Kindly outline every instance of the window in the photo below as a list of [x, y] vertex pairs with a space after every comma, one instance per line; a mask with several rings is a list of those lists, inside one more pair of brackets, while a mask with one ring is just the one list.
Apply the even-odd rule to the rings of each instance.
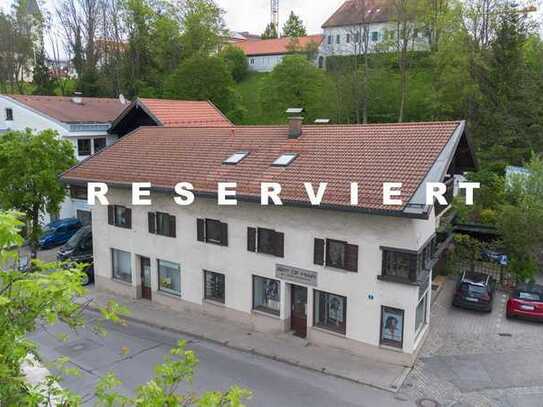
[[236, 153], [235, 153], [228, 158], [224, 161], [223, 160], [223, 164], [228, 164], [233, 165], [237, 164], [242, 160], [248, 156], [249, 152], [247, 151], [241, 151]]
[[13, 121], [13, 109], [11, 108], [6, 108], [5, 111], [5, 120], [8, 121]]
[[347, 301], [346, 297], [315, 290], [314, 291], [314, 325], [318, 327], [330, 330], [344, 334], [346, 333]]
[[225, 303], [225, 278], [224, 274], [217, 273], [209, 271], [204, 271], [204, 297], [209, 300], [216, 301], [221, 303]]
[[266, 312], [277, 315], [280, 315], [280, 281], [256, 276], [253, 276], [253, 309]]
[[81, 156], [87, 156], [91, 155], [91, 140], [89, 139], [78, 139], [77, 141], [78, 151], [78, 155]]
[[286, 153], [284, 154], [283, 154], [273, 162], [272, 166], [287, 166], [297, 157], [297, 153]]
[[346, 43], [350, 43], [351, 37], [351, 36], [348, 32], [346, 35]]
[[157, 260], [158, 267], [159, 289], [161, 291], [179, 296], [181, 295], [180, 265], [178, 264], [162, 260]]
[[415, 328], [415, 332], [418, 333], [426, 323], [427, 321], [427, 305], [428, 291], [426, 291], [426, 292], [419, 301], [419, 302], [416, 309]]
[[314, 264], [323, 265], [330, 267], [338, 268], [353, 272], [358, 272], [358, 246], [341, 241], [329, 239], [314, 239]]
[[405, 251], [383, 250], [383, 257], [382, 274], [388, 277], [407, 280], [412, 282], [416, 281], [417, 255], [413, 252]]
[[247, 249], [249, 251], [273, 255], [279, 257], [284, 257], [284, 234], [270, 229], [249, 227], [247, 230]]
[[130, 229], [131, 227], [131, 209], [127, 208], [123, 206], [115, 205], [109, 205], [108, 208], [108, 223], [115, 226]]
[[336, 43], [339, 44], [340, 44], [341, 40], [341, 36], [339, 34], [337, 35], [336, 36]]
[[197, 240], [199, 241], [216, 244], [224, 246], [228, 246], [228, 225], [217, 220], [207, 219], [197, 219]]
[[371, 32], [371, 40], [374, 42], [378, 41], [379, 35], [380, 34], [376, 31], [372, 31], [374, 32]]
[[90, 211], [83, 210], [79, 210], [79, 208], [76, 212], [76, 216], [80, 221], [83, 226], [90, 225], [91, 225], [92, 221], [92, 215]]
[[254, 65], [255, 61], [255, 59], [253, 58], [250, 59], [250, 64], [253, 65]]
[[148, 212], [148, 227], [149, 233], [156, 234], [163, 236], [170, 237], [176, 237], [176, 218], [175, 216], [160, 212]]
[[100, 151], [106, 147], [106, 138], [97, 138], [95, 139], [94, 140], [94, 153], [96, 153]]
[[399, 309], [383, 306], [381, 312], [381, 326], [380, 343], [386, 345], [401, 348], [403, 347], [403, 335], [404, 315], [404, 311]]
[[357, 43], [357, 45], [360, 41], [360, 33], [358, 32], [356, 32], [354, 38], [355, 43]]
[[122, 250], [112, 249], [112, 275], [113, 279], [115, 279], [126, 282], [131, 283], [132, 279], [131, 260], [131, 254]]
[[70, 195], [72, 199], [77, 199], [84, 200], [86, 201], [88, 197], [87, 190], [87, 186], [74, 185], [70, 185]]
[[331, 45], [332, 43], [332, 37], [330, 34], [328, 37], [328, 45]]

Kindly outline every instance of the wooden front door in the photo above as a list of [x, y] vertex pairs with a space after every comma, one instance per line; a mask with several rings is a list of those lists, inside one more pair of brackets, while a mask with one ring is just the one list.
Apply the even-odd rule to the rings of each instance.
[[150, 300], [152, 299], [151, 284], [151, 266], [150, 259], [145, 257], [141, 257], [141, 270], [142, 292], [142, 298]]
[[307, 288], [295, 285], [291, 285], [291, 329], [294, 330], [295, 335], [300, 337], [305, 338], [307, 334]]

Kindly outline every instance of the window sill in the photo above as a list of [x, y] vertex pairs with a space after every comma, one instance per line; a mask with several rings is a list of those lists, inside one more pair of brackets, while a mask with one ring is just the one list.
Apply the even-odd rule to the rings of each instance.
[[378, 275], [377, 278], [378, 280], [383, 281], [389, 282], [396, 283], [413, 286], [418, 286], [418, 284], [407, 279], [399, 277], [390, 276], [382, 275]]
[[172, 293], [162, 290], [159, 289], [157, 292], [158, 293], [165, 296], [177, 299], [181, 299], [181, 294], [176, 294]]
[[256, 309], [253, 309], [251, 312], [252, 314], [257, 315], [265, 316], [270, 318], [279, 320], [281, 315]]
[[204, 298], [203, 301], [203, 303], [218, 307], [224, 308], [226, 307], [225, 303], [217, 300], [210, 299]]
[[329, 265], [324, 265], [325, 270], [330, 270], [337, 273], [337, 272], [347, 274], [357, 274], [358, 272], [348, 270], [343, 268], [331, 266]]
[[342, 332], [332, 330], [317, 326], [314, 326], [310, 328], [313, 329], [319, 332], [327, 334], [341, 338], [346, 338], [346, 333], [340, 333]]

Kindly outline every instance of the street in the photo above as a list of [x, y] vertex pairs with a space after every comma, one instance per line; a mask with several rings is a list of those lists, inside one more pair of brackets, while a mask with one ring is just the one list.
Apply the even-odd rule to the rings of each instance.
[[[410, 407], [416, 405], [392, 393], [314, 372], [250, 354], [229, 349], [212, 343], [184, 338], [189, 341], [188, 348], [196, 353], [200, 362], [192, 387], [183, 386], [180, 391], [191, 390], [198, 392], [209, 390], [226, 390], [229, 386], [237, 384], [253, 391], [253, 398], [246, 404], [250, 406], [310, 406], [314, 407], [345, 406], [373, 406]], [[108, 336], [101, 337], [86, 329], [73, 333], [60, 326], [38, 330], [32, 337], [40, 346], [42, 356], [48, 361], [63, 355], [69, 357], [72, 364], [81, 370], [80, 377], [68, 377], [60, 384], [80, 394], [87, 405], [94, 405], [94, 388], [99, 377], [113, 371], [123, 382], [121, 393], [128, 394], [140, 384], [144, 383], [152, 377], [153, 369], [177, 342], [180, 335], [130, 322], [126, 327], [107, 325]], [[61, 332], [69, 335], [68, 341], [60, 343], [57, 336]], [[96, 315], [90, 311], [86, 315], [91, 322]]]

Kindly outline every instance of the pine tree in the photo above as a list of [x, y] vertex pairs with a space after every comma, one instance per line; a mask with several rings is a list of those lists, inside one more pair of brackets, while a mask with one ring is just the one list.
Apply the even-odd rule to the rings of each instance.
[[293, 38], [302, 37], [307, 35], [306, 29], [301, 18], [296, 15], [292, 10], [288, 19], [283, 27], [283, 36]]
[[36, 54], [33, 70], [33, 83], [35, 87], [33, 94], [44, 95], [53, 95], [55, 87], [55, 82], [50, 73], [46, 61], [45, 50], [44, 52], [43, 46], [39, 48]]
[[266, 39], [274, 39], [278, 38], [278, 35], [277, 28], [274, 23], [269, 23], [266, 28], [263, 34], [261, 35], [261, 39], [265, 40]]

